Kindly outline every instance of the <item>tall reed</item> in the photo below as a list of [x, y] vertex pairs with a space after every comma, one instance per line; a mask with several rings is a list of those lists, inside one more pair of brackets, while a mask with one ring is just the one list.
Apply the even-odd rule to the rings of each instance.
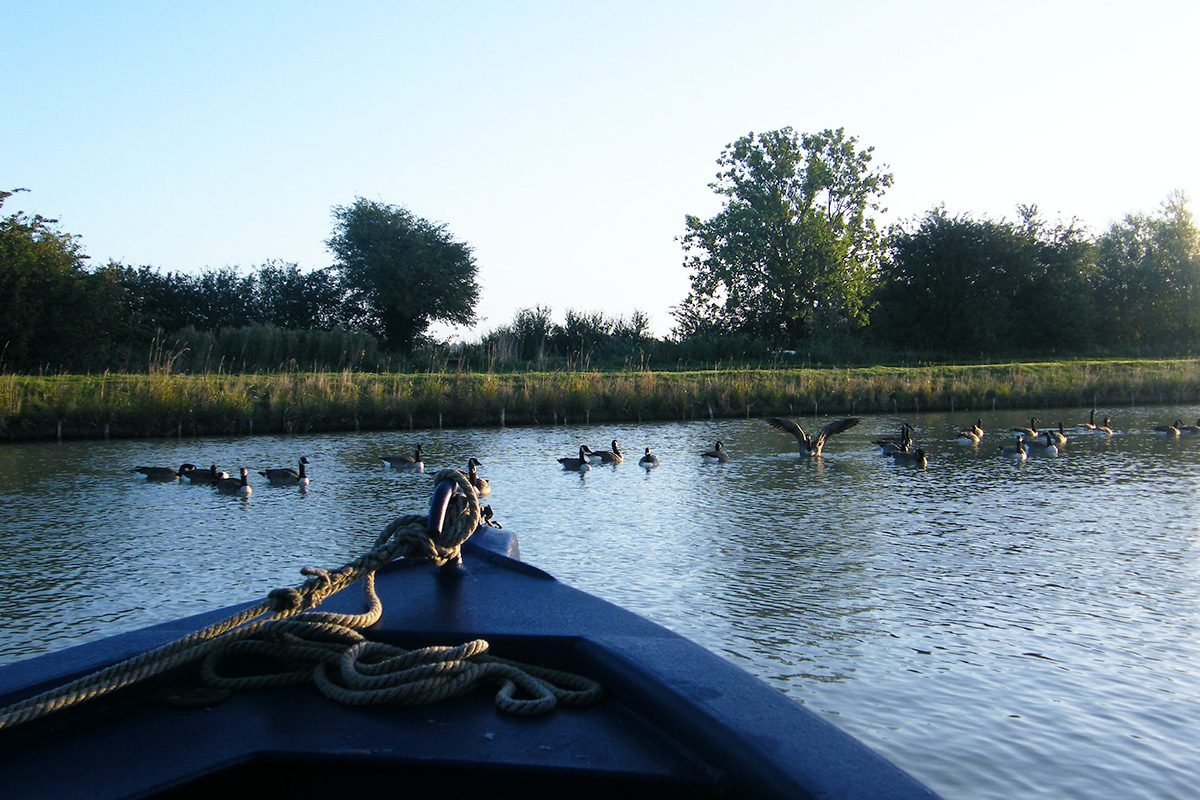
[[980, 410], [1129, 404], [1200, 403], [1200, 359], [1176, 360], [1114, 360], [1016, 363], [1003, 365], [777, 369], [716, 369], [686, 372], [550, 372], [498, 373], [440, 372], [418, 374], [284, 371], [273, 374], [174, 374], [168, 368], [137, 375], [115, 374], [52, 376], [0, 375], [0, 439], [75, 438], [270, 433], [569, 423], [940, 410]]

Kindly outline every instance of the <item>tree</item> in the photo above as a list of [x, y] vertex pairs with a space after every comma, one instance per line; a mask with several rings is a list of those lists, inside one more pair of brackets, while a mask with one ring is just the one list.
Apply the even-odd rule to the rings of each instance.
[[258, 321], [285, 329], [329, 330], [341, 320], [341, 288], [334, 271], [326, 269], [303, 273], [296, 264], [269, 261], [260, 267], [256, 275], [255, 316]]
[[360, 323], [382, 333], [388, 347], [406, 353], [434, 320], [466, 325], [475, 321], [474, 309], [478, 299], [477, 269], [470, 246], [453, 240], [444, 225], [418, 218], [405, 208], [357, 198], [353, 205], [334, 207], [335, 229], [327, 244], [337, 258], [336, 265], [351, 302], [360, 309]]
[[1111, 323], [1105, 328], [1113, 344], [1144, 345], [1160, 350], [1175, 351], [1192, 348], [1200, 343], [1200, 236], [1187, 206], [1188, 198], [1181, 192], [1174, 192], [1167, 198], [1158, 215], [1134, 214], [1113, 225], [1099, 238], [1097, 299], [1100, 310]]
[[[117, 271], [109, 267], [90, 272], [86, 267], [87, 257], [76, 237], [57, 229], [57, 220], [19, 212], [0, 219], [0, 359], [8, 369], [33, 369], [47, 366], [82, 367], [101, 350], [123, 337], [126, 323]], [[0, 191], [0, 207], [13, 192]]]
[[727, 146], [718, 160], [720, 170], [710, 188], [725, 198], [723, 210], [707, 221], [691, 215], [686, 216], [685, 267], [691, 270], [691, 292], [675, 314], [682, 328], [704, 330], [703, 318], [714, 317], [717, 327], [759, 337], [771, 343], [793, 342], [839, 326], [866, 324], [869, 310], [866, 301], [876, 280], [881, 250], [880, 237], [869, 211], [879, 211], [878, 201], [892, 182], [892, 174], [871, 168], [873, 148], [857, 149], [857, 140], [840, 129], [800, 135], [788, 127], [759, 135], [752, 133]]
[[966, 214], [950, 218], [942, 206], [929, 211], [914, 231], [898, 225], [892, 232], [877, 299], [879, 310], [871, 321], [874, 334], [896, 345], [925, 351], [978, 353], [1049, 352], [1067, 348], [1076, 352], [1087, 344], [1095, 323], [1091, 298], [1092, 244], [1075, 224], [1050, 226], [1040, 219], [1036, 206], [1019, 207], [1020, 223], [973, 218]]

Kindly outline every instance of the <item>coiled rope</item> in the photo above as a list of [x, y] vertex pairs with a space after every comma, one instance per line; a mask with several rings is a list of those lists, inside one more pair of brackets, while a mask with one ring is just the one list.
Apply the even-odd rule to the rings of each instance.
[[[456, 647], [434, 646], [411, 651], [367, 639], [359, 630], [377, 622], [383, 606], [375, 590], [375, 570], [398, 558], [429, 560], [439, 566], [460, 560], [462, 546], [483, 520], [477, 492], [461, 471], [447, 468], [436, 475], [435, 486], [450, 480], [457, 488], [449, 497], [442, 524], [432, 534], [428, 516], [404, 515], [388, 525], [368, 552], [334, 572], [309, 567], [300, 571], [309, 578], [298, 587], [275, 589], [261, 602], [195, 633], [0, 710], [0, 731], [109, 694], [201, 658], [200, 677], [209, 686], [226, 689], [249, 689], [312, 682], [323, 694], [339, 702], [355, 705], [383, 703], [398, 705], [427, 704], [470, 692], [483, 682], [499, 682], [495, 705], [507, 714], [544, 714], [559, 705], [585, 705], [598, 701], [604, 692], [599, 684], [585, 677], [488, 656], [486, 640], [475, 640]], [[311, 611], [329, 596], [360, 580], [363, 584], [365, 610], [357, 615]], [[222, 676], [221, 669], [232, 656], [263, 655], [281, 666], [275, 671], [246, 676]]]

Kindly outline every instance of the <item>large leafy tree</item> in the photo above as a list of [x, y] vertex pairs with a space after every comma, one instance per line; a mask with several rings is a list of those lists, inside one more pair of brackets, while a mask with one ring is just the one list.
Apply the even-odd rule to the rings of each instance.
[[444, 225], [421, 219], [402, 207], [357, 198], [352, 205], [334, 207], [335, 229], [327, 243], [333, 253], [349, 299], [360, 311], [361, 323], [381, 333], [390, 349], [407, 352], [433, 321], [467, 325], [475, 321], [475, 306], [478, 300], [477, 268], [470, 246], [454, 240]]
[[691, 272], [691, 292], [676, 313], [680, 335], [713, 329], [734, 330], [776, 343], [793, 342], [844, 324], [865, 325], [869, 309], [866, 302], [878, 274], [881, 240], [872, 216], [893, 175], [871, 166], [873, 147], [859, 149], [857, 139], [840, 129], [800, 135], [788, 127], [762, 134], [750, 133], [725, 148], [718, 160], [719, 172], [710, 187], [725, 199], [722, 211], [706, 221], [691, 215], [686, 216], [685, 265]]
[[1200, 342], [1200, 234], [1187, 207], [1188, 198], [1180, 191], [1168, 196], [1158, 214], [1133, 214], [1114, 224], [1098, 240], [1098, 258], [1097, 301], [1101, 311], [1111, 324], [1105, 327], [1111, 343], [1173, 352], [1196, 347]]
[[[86, 257], [76, 236], [60, 231], [55, 220], [19, 212], [0, 219], [0, 364], [17, 370], [47, 367], [87, 367], [90, 359], [124, 337], [126, 322], [117, 270], [111, 266], [89, 271]], [[13, 192], [0, 191], [0, 207]]]
[[1083, 230], [1073, 224], [1050, 224], [1041, 219], [1035, 206], [1020, 207], [1020, 221], [976, 219], [966, 214], [950, 217], [942, 206], [929, 211], [914, 230], [898, 225], [893, 231], [871, 327], [877, 336], [899, 346], [934, 352], [1003, 353], [1030, 351], [1046, 353], [1068, 348], [1077, 351], [1087, 345], [1095, 325], [1090, 282], [1093, 273], [1092, 244]]

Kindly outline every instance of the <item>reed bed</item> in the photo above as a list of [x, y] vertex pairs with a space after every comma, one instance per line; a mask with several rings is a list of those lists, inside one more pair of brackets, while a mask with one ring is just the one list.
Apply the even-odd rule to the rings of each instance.
[[776, 369], [720, 369], [672, 372], [378, 373], [180, 374], [165, 373], [50, 376], [0, 375], [0, 441], [60, 438], [142, 437], [569, 424], [575, 423], [925, 411], [986, 411], [999, 409], [1200, 403], [1200, 359], [1174, 360], [1100, 360], [945, 366]]

